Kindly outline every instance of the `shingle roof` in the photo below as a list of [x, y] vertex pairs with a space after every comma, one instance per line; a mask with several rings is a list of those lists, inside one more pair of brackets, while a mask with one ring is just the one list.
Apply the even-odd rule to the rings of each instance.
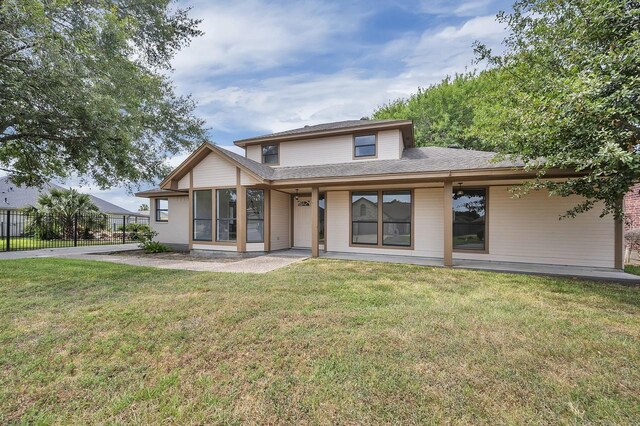
[[492, 161], [496, 155], [492, 152], [436, 147], [409, 148], [404, 150], [402, 158], [395, 160], [362, 160], [351, 162], [319, 165], [284, 167], [272, 168], [216, 146], [224, 154], [241, 163], [264, 179], [271, 180], [306, 179], [337, 177], [347, 177], [388, 174], [419, 173], [443, 171], [460, 171], [478, 169], [513, 168], [522, 167], [524, 163], [513, 161], [504, 161], [496, 162]]
[[[20, 209], [28, 206], [37, 204], [38, 197], [49, 192], [54, 188], [61, 189], [65, 188], [52, 183], [47, 183], [41, 188], [15, 185], [8, 177], [0, 177], [0, 210], [7, 209]], [[91, 200], [99, 209], [103, 213], [130, 215], [134, 213], [111, 203], [107, 201], [89, 194]]]
[[389, 119], [387, 120], [351, 120], [328, 123], [324, 123], [316, 125], [311, 125], [285, 131], [248, 138], [235, 141], [240, 143], [258, 140], [277, 138], [292, 135], [301, 135], [307, 133], [311, 133], [335, 130], [350, 129], [359, 127], [363, 127], [381, 124], [402, 123], [407, 123], [407, 120], [401, 120]]

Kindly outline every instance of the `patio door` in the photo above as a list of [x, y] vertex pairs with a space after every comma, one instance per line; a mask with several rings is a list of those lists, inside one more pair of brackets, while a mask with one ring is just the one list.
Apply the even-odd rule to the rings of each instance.
[[300, 196], [298, 200], [294, 200], [294, 247], [311, 248], [311, 208], [310, 206], [311, 202], [310, 197], [304, 197]]

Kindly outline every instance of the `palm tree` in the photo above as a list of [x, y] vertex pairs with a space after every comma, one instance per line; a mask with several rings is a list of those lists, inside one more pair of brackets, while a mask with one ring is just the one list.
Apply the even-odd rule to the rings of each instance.
[[63, 237], [68, 239], [73, 238], [75, 217], [82, 216], [82, 222], [77, 228], [77, 233], [86, 232], [92, 227], [104, 228], [105, 217], [91, 200], [89, 195], [80, 193], [73, 189], [60, 189], [54, 188], [47, 194], [40, 195], [36, 206], [30, 206], [24, 209], [32, 216], [30, 226], [35, 234], [42, 239], [50, 239]]

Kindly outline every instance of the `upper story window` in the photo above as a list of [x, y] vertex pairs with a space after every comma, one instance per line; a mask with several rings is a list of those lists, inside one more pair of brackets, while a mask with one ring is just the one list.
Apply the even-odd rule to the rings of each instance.
[[354, 158], [376, 157], [376, 134], [370, 135], [360, 135], [354, 136]]
[[262, 164], [272, 164], [276, 165], [279, 164], [279, 144], [272, 144], [270, 145], [262, 145]]
[[161, 199], [155, 199], [155, 216], [156, 222], [168, 222], [169, 214], [168, 203], [168, 199], [165, 198]]

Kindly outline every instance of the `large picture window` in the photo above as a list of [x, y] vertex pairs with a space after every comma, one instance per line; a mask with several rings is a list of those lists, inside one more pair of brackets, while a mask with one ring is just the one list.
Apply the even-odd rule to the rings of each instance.
[[211, 241], [212, 237], [212, 212], [213, 208], [212, 203], [212, 190], [197, 190], [193, 192], [193, 241]]
[[274, 144], [272, 145], [262, 145], [262, 163], [267, 164], [279, 164], [279, 144]]
[[486, 248], [486, 189], [458, 189], [453, 191], [453, 248], [461, 250], [475, 250], [484, 251]]
[[412, 203], [410, 191], [400, 191], [390, 192], [383, 192], [383, 238], [382, 236], [383, 245], [396, 246], [411, 246], [411, 229]]
[[247, 209], [246, 213], [247, 221], [247, 243], [257, 243], [264, 242], [264, 191], [261, 189], [247, 189], [246, 193], [247, 195]]
[[352, 243], [355, 244], [378, 245], [378, 192], [352, 192]]
[[156, 222], [168, 222], [169, 214], [168, 203], [168, 199], [164, 198], [165, 199], [155, 199], [155, 216]]
[[236, 241], [236, 215], [237, 203], [236, 205], [237, 195], [235, 189], [217, 189], [216, 210], [216, 241], [225, 242], [232, 242]]
[[351, 212], [352, 216], [352, 244], [361, 245], [369, 245], [381, 247], [412, 247], [412, 192], [408, 190], [393, 191], [352, 192], [351, 196], [352, 200]]
[[354, 158], [369, 157], [376, 157], [376, 135], [359, 135], [354, 137]]

